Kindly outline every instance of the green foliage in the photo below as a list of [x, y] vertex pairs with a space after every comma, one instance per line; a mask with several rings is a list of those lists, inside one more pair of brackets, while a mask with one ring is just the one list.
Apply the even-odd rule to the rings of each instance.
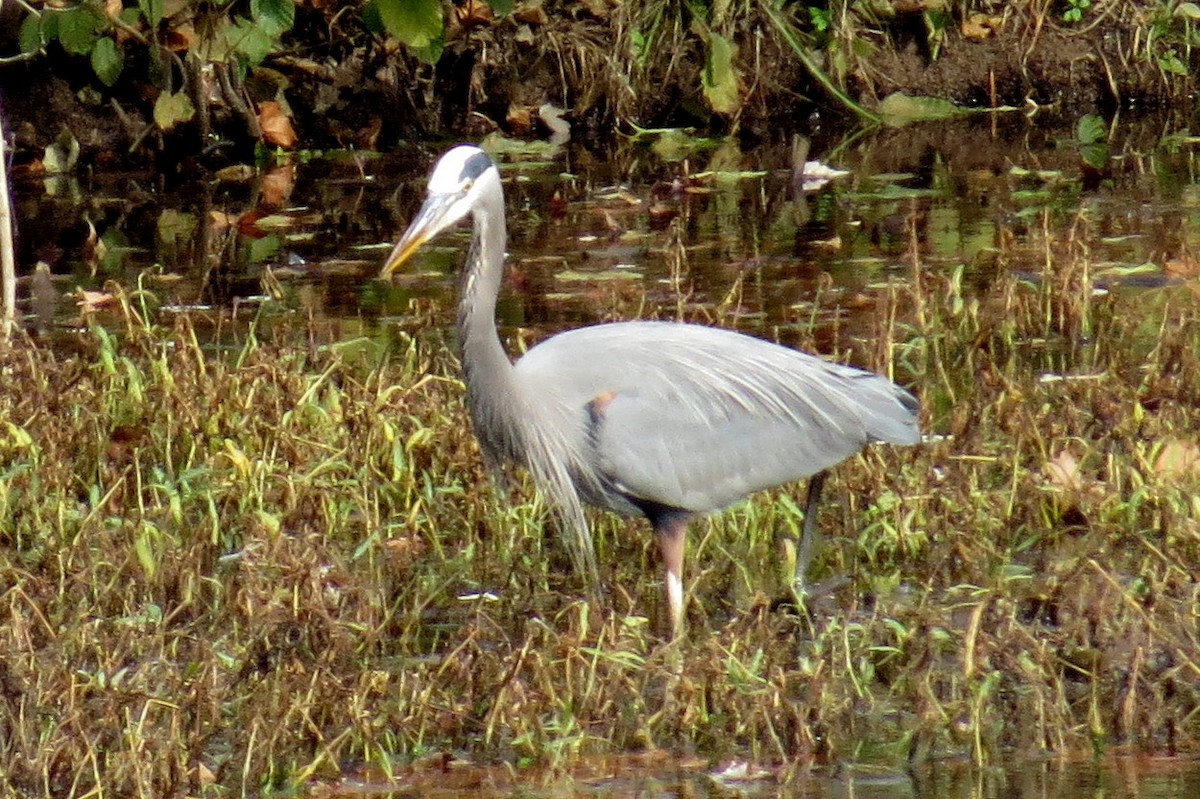
[[815, 31], [819, 33], [824, 33], [828, 31], [833, 27], [834, 21], [832, 9], [809, 6], [807, 9], [809, 16], [810, 23]]
[[1158, 56], [1157, 63], [1162, 72], [1180, 76], [1187, 76], [1189, 72], [1187, 65], [1179, 56], [1176, 49], [1172, 48]]
[[108, 26], [108, 21], [102, 9], [90, 3], [83, 3], [78, 6], [54, 13], [57, 18], [57, 37], [64, 50], [75, 55], [88, 55]]
[[183, 92], [172, 93], [168, 92], [161, 92], [157, 98], [154, 107], [154, 118], [155, 122], [161, 130], [168, 131], [177, 125], [191, 120], [195, 113], [195, 109], [188, 95]]
[[1091, 0], [1067, 0], [1068, 9], [1063, 12], [1062, 17], [1064, 21], [1075, 23], [1081, 21], [1091, 7]]
[[1103, 119], [1098, 116], [1089, 114], [1081, 117], [1076, 126], [1076, 142], [1079, 149], [1080, 156], [1084, 163], [1095, 169], [1101, 169], [1108, 164], [1109, 156], [1109, 150], [1107, 144], [1107, 127]]
[[1082, 144], [1094, 144], [1104, 142], [1107, 138], [1107, 127], [1103, 119], [1097, 115], [1087, 114], [1080, 118], [1076, 126], [1076, 138]]
[[[128, 62], [126, 48], [145, 48], [146, 73], [138, 77], [168, 91], [156, 99], [153, 117], [163, 131], [191, 118], [195, 111], [187, 97], [187, 88], [173, 85], [179, 73], [170, 62], [173, 57], [160, 43], [156, 30], [177, 20], [193, 26], [197, 15], [209, 15], [195, 28], [207, 32], [192, 52], [208, 62], [230, 64], [242, 72], [261, 63], [279, 47], [281, 39], [295, 24], [295, 3], [291, 0], [250, 0], [247, 17], [237, 12], [246, 6], [220, 3], [213, 9], [198, 3], [176, 4], [174, 17], [166, 17], [168, 9], [163, 0], [136, 0], [135, 4], [120, 10], [115, 20], [109, 17], [103, 2], [86, 0], [78, 5], [63, 9], [38, 9], [30, 6], [17, 34], [22, 53], [35, 54], [55, 42], [69, 55], [88, 58], [96, 78], [106, 87], [114, 87], [123, 76]], [[118, 38], [117, 31], [123, 27], [127, 34]]]
[[124, 67], [123, 52], [117, 45], [114, 39], [105, 37], [98, 40], [92, 50], [90, 58], [93, 69], [98, 78], [108, 87], [112, 87], [116, 82]]
[[444, 21], [441, 0], [370, 0], [365, 13], [368, 24], [376, 22], [379, 29], [396, 38], [419, 58], [429, 63], [435, 62], [440, 55], [444, 41]]
[[288, 0], [252, 0], [250, 7], [251, 16], [221, 17], [205, 54], [208, 60], [220, 63], [233, 63], [244, 70], [261, 64], [279, 45], [280, 37], [290, 29], [294, 21], [294, 5]]
[[898, 126], [914, 122], [942, 120], [964, 115], [969, 112], [947, 100], [933, 97], [913, 97], [900, 92], [896, 92], [887, 96], [880, 104], [879, 112], [887, 124]]
[[733, 64], [733, 47], [726, 38], [714, 32], [710, 32], [708, 38], [708, 49], [705, 69], [702, 76], [702, 85], [705, 97], [712, 109], [719, 114], [732, 115], [740, 108], [740, 100], [737, 73]]
[[164, 9], [164, 0], [138, 0], [138, 7], [142, 16], [146, 21], [150, 27], [157, 27], [163, 19]]

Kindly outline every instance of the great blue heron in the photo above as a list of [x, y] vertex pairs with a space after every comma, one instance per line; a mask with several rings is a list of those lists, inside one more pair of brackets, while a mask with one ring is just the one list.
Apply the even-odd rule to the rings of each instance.
[[590, 532], [581, 506], [586, 503], [624, 515], [644, 515], [652, 524], [662, 556], [672, 635], [680, 634], [684, 615], [682, 567], [686, 526], [695, 515], [718, 510], [754, 492], [813, 475], [801, 547], [806, 552], [823, 471], [874, 441], [913, 445], [920, 440], [915, 397], [883, 377], [730, 331], [692, 324], [646, 321], [601, 324], [563, 332], [536, 345], [513, 364], [501, 344], [494, 317], [506, 246], [506, 224], [500, 173], [490, 158], [478, 147], [462, 145], [448, 151], [432, 171], [424, 204], [387, 259], [382, 274], [388, 277], [427, 240], [471, 214], [474, 234], [463, 277], [457, 320], [469, 413], [484, 456], [491, 467], [512, 461], [527, 468], [561, 514], [576, 569], [596, 583], [596, 570]]

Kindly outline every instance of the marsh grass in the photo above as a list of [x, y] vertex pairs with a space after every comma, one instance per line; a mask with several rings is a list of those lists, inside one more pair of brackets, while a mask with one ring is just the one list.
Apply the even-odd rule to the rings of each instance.
[[929, 272], [914, 246], [908, 282], [882, 290], [875, 360], [921, 393], [930, 441], [914, 449], [874, 448], [840, 467], [828, 485], [813, 581], [825, 584], [800, 612], [789, 602], [778, 544], [797, 528], [801, 493], [766, 496], [694, 526], [689, 555], [687, 639], [665, 646], [653, 548], [645, 529], [595, 516], [607, 596], [587, 602], [525, 481], [492, 486], [466, 425], [457, 366], [421, 311], [393, 337], [328, 343], [319, 323], [213, 327], [205, 318], [159, 314], [145, 294], [125, 298], [120, 312], [78, 334], [74, 354], [19, 341], [5, 353], [0, 416], [0, 771], [16, 790], [58, 796], [243, 795], [361, 770], [392, 776], [438, 752], [564, 771], [587, 756], [652, 749], [789, 764], [853, 760], [897, 763], [946, 756], [991, 763], [1014, 754], [1100, 752], [1113, 747], [1194, 752], [1200, 728], [1199, 558], [1200, 313], [1192, 287], [1095, 293], [1086, 249], [1074, 235], [1044, 246], [1045, 271], [1033, 282], [999, 270], [990, 284], [966, 291], [962, 271]]

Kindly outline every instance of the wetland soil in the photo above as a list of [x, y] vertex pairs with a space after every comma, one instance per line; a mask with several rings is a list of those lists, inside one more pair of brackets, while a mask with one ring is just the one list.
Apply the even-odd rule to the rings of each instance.
[[[0, 88], [19, 163], [35, 161], [66, 128], [81, 145], [83, 163], [152, 157], [165, 166], [196, 164], [207, 167], [252, 160], [257, 139], [251, 108], [268, 99], [284, 98], [302, 149], [391, 149], [399, 142], [431, 136], [475, 138], [494, 129], [515, 136], [543, 136], [536, 109], [546, 102], [566, 109], [576, 136], [604, 141], [633, 123], [644, 127], [679, 126], [765, 138], [810, 127], [815, 120], [851, 114], [821, 83], [824, 75], [867, 109], [894, 92], [941, 98], [970, 108], [1004, 105], [1082, 113], [1169, 104], [1190, 94], [1194, 83], [1187, 70], [1174, 75], [1137, 35], [1158, 4], [1132, 3], [1074, 26], [1044, 12], [973, 3], [934, 31], [922, 3], [870, 25], [848, 17], [820, 35], [795, 13], [791, 19], [809, 57], [806, 65], [767, 18], [754, 14], [725, 21], [722, 34], [732, 45], [737, 109], [715, 114], [705, 94], [706, 41], [680, 18], [658, 26], [652, 52], [635, 58], [628, 43], [650, 27], [645, 4], [547, 4], [542, 12], [472, 19], [465, 27], [453, 14], [447, 21], [445, 48], [436, 64], [425, 64], [359, 25], [331, 34], [318, 8], [297, 8], [296, 25], [282, 45], [234, 89], [243, 102], [230, 102], [228, 91], [205, 91], [210, 100], [194, 121], [163, 132], [153, 125], [154, 89], [130, 78], [107, 89], [97, 81], [88, 60], [49, 46], [45, 56], [0, 68]], [[16, 31], [12, 14], [0, 41], [11, 52]], [[126, 75], [145, 68], [130, 63]]]

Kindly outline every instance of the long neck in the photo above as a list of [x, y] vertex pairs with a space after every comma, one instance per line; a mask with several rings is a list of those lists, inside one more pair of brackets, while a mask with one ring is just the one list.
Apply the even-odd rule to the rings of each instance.
[[486, 458], [494, 464], [517, 456], [521, 449], [518, 445], [522, 403], [517, 386], [514, 368], [501, 343], [495, 321], [496, 302], [501, 283], [506, 242], [505, 216], [501, 191], [494, 191], [483, 196], [482, 205], [473, 213], [474, 229], [459, 302], [457, 326], [462, 351], [469, 411]]

